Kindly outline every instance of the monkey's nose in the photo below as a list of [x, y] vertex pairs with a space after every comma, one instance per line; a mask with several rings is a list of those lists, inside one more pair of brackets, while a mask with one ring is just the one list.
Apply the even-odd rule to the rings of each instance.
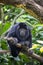
[[24, 37], [25, 36], [25, 32], [23, 31], [21, 31], [20, 34], [21, 37]]

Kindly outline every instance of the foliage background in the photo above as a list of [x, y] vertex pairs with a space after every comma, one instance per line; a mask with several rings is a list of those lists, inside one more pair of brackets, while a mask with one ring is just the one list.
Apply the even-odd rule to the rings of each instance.
[[[5, 5], [1, 7], [1, 13], [0, 26], [0, 50], [8, 50], [9, 48], [6, 40], [2, 39], [1, 36], [3, 36], [3, 35], [10, 27], [13, 23], [14, 21], [14, 24], [20, 22], [24, 22], [29, 26], [30, 26], [32, 34], [32, 42], [33, 46], [32, 47], [35, 53], [39, 55], [43, 56], [43, 44], [40, 43], [40, 44], [36, 41], [38, 40], [42, 40], [43, 42], [43, 24], [39, 23], [41, 22], [35, 18], [31, 16], [26, 12], [25, 11], [24, 9], [11, 6], [10, 4], [10, 6], [6, 5]], [[25, 54], [21, 53], [19, 55], [20, 61], [16, 60], [14, 60], [12, 56], [10, 56], [12, 55], [8, 53], [6, 54], [0, 54], [0, 65], [29, 65], [27, 64], [32, 65], [43, 65], [41, 63], [34, 59], [29, 57], [29, 59]], [[20, 16], [21, 11], [22, 13]]]

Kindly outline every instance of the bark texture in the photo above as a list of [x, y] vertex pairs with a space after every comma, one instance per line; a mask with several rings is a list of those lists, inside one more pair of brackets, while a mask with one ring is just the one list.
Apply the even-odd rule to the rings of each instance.
[[[0, 3], [7, 4], [7, 5], [13, 5], [14, 7], [15, 5], [19, 5], [20, 8], [21, 3], [26, 9], [28, 9], [28, 13], [30, 9], [32, 12], [34, 12], [34, 14], [33, 13], [34, 17], [38, 18], [39, 19], [43, 22], [43, 0], [14, 0], [12, 1], [12, 0], [0, 0]], [[30, 12], [30, 15], [31, 15], [31, 12]], [[34, 14], [35, 14], [35, 15]], [[37, 17], [36, 16], [37, 16]]]

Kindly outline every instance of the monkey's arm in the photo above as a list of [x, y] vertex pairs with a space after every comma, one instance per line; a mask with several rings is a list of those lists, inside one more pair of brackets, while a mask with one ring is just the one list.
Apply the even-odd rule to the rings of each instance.
[[[16, 29], [17, 25], [18, 24], [14, 25], [13, 26], [9, 31], [7, 35], [7, 38], [12, 38], [10, 37], [14, 38], [14, 39], [13, 43], [16, 39], [17, 42], [16, 33]], [[12, 40], [7, 40], [10, 45], [11, 41]]]

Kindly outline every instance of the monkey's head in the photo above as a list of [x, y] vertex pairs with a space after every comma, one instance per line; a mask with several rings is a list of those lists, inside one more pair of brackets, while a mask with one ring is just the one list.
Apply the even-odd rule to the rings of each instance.
[[19, 23], [19, 24], [16, 29], [16, 33], [17, 37], [21, 40], [25, 40], [29, 35], [29, 31], [27, 25], [24, 23]]

